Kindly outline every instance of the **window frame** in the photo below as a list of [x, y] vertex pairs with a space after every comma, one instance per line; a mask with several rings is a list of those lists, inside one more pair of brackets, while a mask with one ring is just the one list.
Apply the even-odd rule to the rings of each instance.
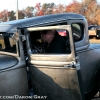
[[[29, 59], [30, 57], [35, 55], [36, 56], [40, 56], [40, 57], [48, 55], [46, 56], [55, 56], [56, 55], [57, 58], [57, 55], [60, 56], [58, 55], [62, 56], [60, 55], [64, 56], [62, 55], [67, 56], [68, 56], [69, 60], [74, 60], [74, 62], [76, 58], [75, 57], [76, 55], [74, 45], [73, 38], [72, 34], [71, 25], [60, 25], [56, 26], [52, 26], [38, 27], [34, 27], [24, 28], [24, 33], [26, 37], [27, 45], [27, 52]], [[66, 54], [68, 53], [65, 54], [44, 54], [46, 53], [42, 54], [32, 54], [29, 40], [29, 32], [32, 31], [46, 30], [50, 29], [48, 30], [55, 30], [53, 29], [57, 30], [58, 29], [65, 30], [69, 31], [70, 42], [71, 50], [71, 54]], [[68, 29], [67, 30], [67, 28], [68, 28]]]

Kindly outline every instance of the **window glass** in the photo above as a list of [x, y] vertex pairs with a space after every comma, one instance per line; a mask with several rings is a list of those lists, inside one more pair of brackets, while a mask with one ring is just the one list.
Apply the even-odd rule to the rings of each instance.
[[84, 29], [82, 28], [84, 28], [82, 24], [74, 23], [76, 24], [72, 24], [72, 31], [74, 39], [75, 42], [80, 41], [82, 38], [84, 33]]
[[16, 43], [12, 38], [12, 34], [4, 33], [0, 33], [0, 51], [11, 52], [12, 53], [16, 53]]

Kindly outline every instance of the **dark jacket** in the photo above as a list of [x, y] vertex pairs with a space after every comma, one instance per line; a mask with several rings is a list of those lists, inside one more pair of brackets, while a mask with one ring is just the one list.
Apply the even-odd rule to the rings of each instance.
[[52, 41], [46, 48], [45, 54], [46, 53], [56, 53], [54, 54], [62, 53], [66, 53], [66, 43], [65, 39], [56, 32], [55, 36]]

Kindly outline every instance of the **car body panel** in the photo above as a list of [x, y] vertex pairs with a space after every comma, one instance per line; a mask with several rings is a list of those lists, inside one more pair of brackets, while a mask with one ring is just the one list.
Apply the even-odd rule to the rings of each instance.
[[[23, 68], [15, 68], [17, 69], [13, 68], [12, 69], [10, 68], [11, 69], [2, 70], [2, 73], [0, 70], [0, 81], [1, 79], [0, 84], [0, 96], [12, 96], [16, 95], [23, 96], [29, 95], [28, 84], [27, 86], [28, 82], [27, 84], [27, 78], [26, 71], [25, 67], [21, 67]], [[22, 100], [24, 100], [23, 98]]]
[[[0, 62], [2, 62], [0, 65], [0, 70], [4, 69], [15, 66], [18, 62], [18, 59], [12, 56], [2, 55], [0, 55]], [[3, 61], [5, 58], [5, 62]]]
[[[63, 68], [63, 66], [55, 67], [54, 68], [55, 64], [52, 68], [50, 65], [45, 66], [41, 65], [43, 66], [38, 66], [35, 64], [34, 66], [34, 63], [31, 63], [30, 67], [31, 73], [30, 73], [32, 77], [32, 81], [34, 92], [34, 94], [39, 95], [46, 95], [48, 100], [49, 100], [53, 99], [52, 100], [56, 99], [63, 100], [61, 99], [75, 100], [73, 99], [81, 100], [80, 91], [79, 86], [76, 84], [79, 84], [78, 81], [76, 70], [77, 69], [73, 69]], [[52, 64], [52, 61], [51, 62]]]
[[85, 91], [89, 91], [89, 89], [93, 87], [92, 85], [94, 84], [92, 83], [94, 79], [96, 72], [98, 69], [100, 65], [99, 60], [100, 62], [100, 45], [98, 44], [99, 45], [93, 44], [91, 44], [87, 50], [83, 50], [83, 51], [77, 53], [80, 59], [81, 70], [83, 82], [84, 85], [83, 86], [85, 90]]

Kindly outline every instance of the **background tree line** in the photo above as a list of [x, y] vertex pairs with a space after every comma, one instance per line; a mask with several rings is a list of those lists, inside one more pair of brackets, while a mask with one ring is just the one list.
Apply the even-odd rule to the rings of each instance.
[[[61, 4], [57, 5], [53, 3], [44, 3], [42, 6], [41, 3], [37, 3], [35, 6], [31, 7], [29, 6], [24, 9], [18, 11], [19, 17], [19, 19], [27, 18], [35, 16], [40, 16], [44, 15], [51, 14], [63, 13], [72, 12], [84, 15], [87, 18], [88, 24], [95, 24], [100, 25], [100, 4], [98, 4], [96, 0], [82, 0], [84, 1], [80, 3], [75, 0], [73, 0], [73, 2], [67, 5], [63, 5]], [[16, 18], [16, 12], [12, 10], [13, 11], [4, 10], [0, 12], [0, 21], [3, 22], [9, 21], [11, 20], [15, 20]]]

